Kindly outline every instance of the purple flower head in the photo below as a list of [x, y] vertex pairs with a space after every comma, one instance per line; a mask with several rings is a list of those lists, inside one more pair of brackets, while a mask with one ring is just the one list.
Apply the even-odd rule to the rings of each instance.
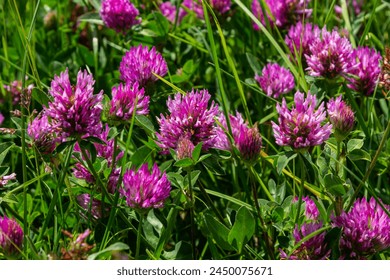
[[111, 100], [109, 113], [112, 118], [118, 120], [128, 121], [132, 117], [134, 109], [136, 103], [136, 115], [145, 115], [149, 113], [149, 96], [145, 96], [143, 88], [139, 88], [137, 81], [133, 84], [128, 83], [124, 84], [121, 83], [117, 86], [112, 87], [112, 100]]
[[260, 84], [261, 89], [269, 96], [271, 96], [274, 98], [278, 98], [281, 94], [285, 94], [291, 91], [295, 86], [294, 77], [289, 70], [285, 68], [280, 66], [276, 63], [269, 63], [262, 69], [262, 77], [256, 74], [255, 77], [256, 81]]
[[272, 125], [276, 142], [279, 146], [289, 146], [295, 149], [305, 149], [309, 147], [319, 145], [329, 138], [332, 127], [331, 123], [321, 124], [326, 118], [326, 113], [323, 102], [316, 110], [317, 99], [315, 95], [311, 95], [309, 92], [305, 100], [303, 93], [297, 91], [294, 96], [295, 105], [290, 111], [284, 98], [283, 99], [281, 107], [278, 103], [276, 107], [279, 116], [278, 120], [279, 124], [272, 122]]
[[[364, 0], [346, 0], [346, 4], [349, 9], [348, 10], [350, 14], [352, 13], [356, 16], [357, 16], [361, 13], [364, 2]], [[340, 6], [336, 5], [335, 6], [335, 12], [339, 14], [343, 13], [342, 12], [342, 8]]]
[[[312, 11], [306, 7], [309, 1], [303, 0], [264, 0], [269, 9], [269, 13], [267, 10], [267, 16], [270, 22], [271, 27], [275, 25], [282, 28], [287, 27], [301, 20], [310, 16]], [[263, 25], [265, 25], [265, 21], [263, 13], [261, 7], [260, 0], [253, 0], [251, 5], [253, 14], [260, 20]], [[253, 26], [255, 30], [259, 30], [259, 26], [253, 22]]]
[[0, 187], [5, 187], [3, 186], [7, 185], [10, 180], [16, 180], [16, 173], [11, 173], [11, 174], [0, 177]]
[[[347, 213], [343, 212], [340, 216], [334, 218], [333, 221], [334, 226], [343, 228], [340, 240], [340, 249], [343, 257], [355, 259], [364, 259], [371, 256], [376, 253], [386, 249], [390, 247], [390, 218], [373, 197], [368, 201], [364, 198], [356, 200], [351, 210]], [[390, 211], [390, 207], [386, 205], [386, 209]]]
[[147, 46], [140, 45], [136, 47], [133, 47], [124, 55], [120, 64], [120, 68], [119, 70], [121, 75], [120, 78], [127, 83], [133, 84], [137, 81], [140, 87], [144, 87], [158, 80], [159, 79], [152, 74], [155, 73], [160, 76], [165, 76], [168, 70], [167, 68], [167, 64], [162, 55], [155, 50], [155, 47], [153, 47], [149, 50]]
[[[120, 174], [120, 168], [113, 167], [114, 150], [115, 152], [114, 143], [114, 139], [108, 140], [108, 135], [110, 129], [107, 124], [99, 137], [99, 139], [106, 144], [94, 143], [94, 145], [97, 153], [97, 157], [107, 160], [108, 168], [113, 168], [108, 180], [108, 191], [113, 194], [117, 186], [117, 182]], [[75, 167], [73, 171], [76, 178], [83, 179], [90, 184], [95, 184], [96, 179], [82, 163], [76, 163]], [[118, 153], [118, 146], [117, 149], [117, 153], [115, 160], [115, 164], [121, 159], [123, 155], [122, 151]], [[77, 152], [81, 152], [80, 148], [78, 144], [76, 144], [74, 150]]]
[[133, 4], [128, 0], [103, 0], [100, 12], [100, 15], [103, 21], [106, 26], [113, 29], [117, 32], [120, 32], [124, 34], [133, 26], [138, 24], [142, 21], [138, 18], [139, 12]]
[[330, 122], [333, 127], [335, 137], [341, 142], [350, 132], [353, 128], [355, 120], [354, 114], [351, 108], [342, 100], [342, 96], [341, 95], [335, 99], [331, 98], [327, 104], [327, 110]]
[[103, 108], [102, 104], [103, 92], [101, 91], [96, 95], [93, 94], [94, 89], [93, 87], [94, 83], [93, 76], [87, 73], [87, 71], [79, 71], [77, 77], [77, 82], [75, 86], [72, 86], [69, 80], [68, 69], [66, 71], [61, 73], [60, 76], [55, 76], [51, 84], [49, 91], [54, 100], [49, 103], [49, 107], [47, 110], [47, 116], [52, 118], [52, 124], [55, 124], [55, 129], [58, 129], [62, 138], [73, 137], [81, 138], [85, 136], [96, 136], [100, 134], [102, 127], [100, 119], [101, 113]]
[[[236, 112], [236, 116], [232, 115], [229, 115], [229, 118], [232, 131], [232, 136], [234, 144], [240, 153], [242, 159], [249, 163], [253, 163], [258, 159], [262, 144], [262, 139], [259, 132], [257, 126], [249, 127], [248, 122], [244, 122], [242, 115], [238, 112]], [[218, 122], [219, 121], [222, 127], [216, 127], [216, 137], [214, 147], [223, 150], [232, 151], [232, 147], [226, 133], [228, 130], [226, 119], [224, 115], [220, 114]]]
[[53, 152], [56, 146], [56, 144], [60, 142], [60, 140], [57, 136], [55, 126], [53, 126], [49, 120], [46, 109], [44, 110], [28, 125], [27, 131], [35, 146], [42, 154], [49, 154]]
[[212, 8], [221, 14], [223, 14], [230, 10], [231, 4], [231, 0], [210, 0], [210, 4]]
[[[305, 215], [307, 219], [312, 220], [317, 220], [320, 214], [318, 209], [315, 203], [310, 197], [306, 196], [304, 197], [302, 197], [302, 201], [305, 202]], [[294, 197], [294, 198], [293, 202], [297, 203], [298, 201], [298, 197]]]
[[[217, 127], [214, 147], [221, 150], [232, 151], [232, 147], [228, 138], [226, 134], [227, 131], [228, 133], [228, 128], [226, 120], [225, 115], [221, 113], [218, 118], [219, 123], [223, 126], [221, 127]], [[241, 127], [246, 125], [244, 120], [242, 116], [239, 112], [236, 112], [236, 116], [230, 114], [229, 117], [232, 133], [233, 140], [238, 137], [241, 131]]]
[[169, 197], [171, 188], [170, 182], [168, 181], [166, 173], [162, 173], [156, 163], [154, 164], [151, 172], [149, 171], [148, 164], [145, 164], [140, 167], [138, 171], [130, 170], [126, 171], [123, 177], [123, 187], [119, 191], [122, 196], [125, 197], [128, 206], [135, 208], [142, 208], [146, 209], [151, 208], [160, 208], [164, 206], [164, 201]]
[[[159, 7], [161, 12], [171, 23], [175, 23], [176, 16], [177, 12], [177, 9], [175, 5], [174, 5], [170, 2], [162, 2]], [[178, 16], [177, 23], [179, 24], [187, 13], [186, 12], [183, 8], [180, 7], [178, 12]]]
[[61, 248], [61, 259], [66, 260], [86, 260], [88, 257], [90, 250], [94, 248], [94, 245], [90, 245], [84, 241], [91, 234], [91, 230], [87, 229], [83, 233], [76, 235], [69, 232], [65, 230], [62, 230], [63, 234], [70, 238], [71, 240], [72, 241], [66, 243], [68, 244], [66, 248], [64, 247]]
[[[305, 241], [289, 256], [285, 252], [280, 249], [281, 255], [280, 253], [281, 259], [300, 260], [322, 260], [326, 259], [330, 257], [330, 250], [325, 242], [325, 234], [327, 233], [323, 232]], [[317, 223], [307, 223], [303, 224], [300, 228], [297, 225], [294, 230], [293, 235], [296, 244], [302, 240], [306, 236], [322, 228], [322, 222]]]
[[[91, 217], [97, 220], [98, 219], [102, 218], [103, 215], [102, 210], [101, 201], [94, 198], [91, 198], [90, 194], [85, 193], [85, 194], [78, 195], [76, 198], [77, 202], [81, 208], [82, 210], [80, 211], [83, 218], [90, 221], [90, 217]], [[108, 214], [110, 209], [106, 208], [104, 213]]]
[[213, 101], [208, 109], [208, 105], [210, 95], [207, 90], [193, 90], [185, 95], [178, 93], [173, 98], [169, 97], [167, 102], [167, 106], [170, 114], [166, 116], [162, 115], [157, 120], [160, 127], [160, 131], [157, 135], [158, 141], [163, 153], [168, 154], [170, 149], [177, 150], [179, 140], [186, 138], [192, 142], [194, 146], [202, 142], [202, 149], [205, 151], [214, 146], [215, 138], [215, 132], [214, 119], [218, 114], [218, 107]]
[[234, 138], [237, 147], [243, 160], [248, 163], [255, 163], [259, 157], [262, 144], [262, 139], [258, 130], [257, 126], [249, 127], [246, 125], [240, 127], [240, 132], [237, 137]]
[[321, 32], [321, 38], [317, 38], [310, 46], [310, 55], [305, 55], [308, 66], [306, 70], [308, 70], [310, 75], [315, 76], [320, 76], [325, 78], [332, 79], [341, 76], [346, 76], [346, 74], [350, 73], [359, 66], [353, 56], [353, 49], [348, 39], [340, 36], [340, 34], [335, 30], [328, 32], [325, 26]]
[[309, 46], [318, 38], [320, 37], [321, 32], [320, 28], [316, 25], [312, 25], [311, 23], [306, 23], [303, 25], [300, 21], [295, 25], [291, 26], [288, 31], [288, 33], [285, 38], [285, 41], [291, 52], [293, 56], [301, 54], [302, 62], [305, 68], [307, 67], [306, 58], [305, 60], [305, 55], [310, 56], [311, 54]]
[[9, 218], [5, 216], [0, 218], [0, 251], [4, 252], [4, 254], [9, 255], [14, 255], [18, 253], [21, 249], [23, 241], [24, 236], [23, 231], [19, 224], [13, 219], [9, 219]]
[[381, 57], [380, 53], [371, 48], [367, 47], [359, 47], [353, 51], [352, 57], [359, 63], [357, 68], [355, 68], [349, 73], [356, 76], [356, 78], [350, 78], [348, 86], [352, 89], [365, 95], [371, 95], [373, 92], [378, 81], [379, 76], [381, 72], [380, 63]]
[[201, 1], [202, 0], [184, 0], [182, 3], [182, 5], [188, 8], [188, 9], [193, 11], [199, 19], [204, 19], [204, 14], [203, 7]]

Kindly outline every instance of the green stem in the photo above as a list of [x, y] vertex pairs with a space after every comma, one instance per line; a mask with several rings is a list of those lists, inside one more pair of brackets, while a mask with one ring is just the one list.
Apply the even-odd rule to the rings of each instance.
[[301, 171], [301, 184], [299, 188], [299, 196], [297, 210], [295, 219], [295, 223], [297, 226], [299, 218], [301, 206], [302, 204], [302, 200], [304, 187], [305, 177], [305, 167], [303, 155], [299, 154], [300, 165]]
[[140, 247], [141, 241], [141, 236], [142, 226], [144, 218], [144, 214], [142, 213], [140, 213], [139, 222], [137, 233], [136, 248], [135, 260], [138, 260], [139, 258]]
[[189, 185], [189, 191], [190, 209], [191, 229], [191, 238], [192, 252], [192, 256], [193, 260], [196, 260], [196, 256], [195, 237], [195, 213], [194, 209], [195, 205], [193, 195], [193, 191], [192, 184], [191, 179], [192, 181], [191, 174], [191, 169], [187, 169], [187, 173]]

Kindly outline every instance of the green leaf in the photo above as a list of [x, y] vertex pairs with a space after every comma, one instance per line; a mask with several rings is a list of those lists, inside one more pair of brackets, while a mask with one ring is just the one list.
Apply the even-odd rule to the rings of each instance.
[[194, 161], [190, 158], [185, 158], [180, 160], [179, 160], [174, 163], [174, 166], [181, 167], [186, 168], [184, 167], [189, 167], [194, 165]]
[[137, 115], [135, 116], [136, 124], [140, 126], [144, 129], [144, 130], [150, 134], [154, 134], [155, 133], [155, 129], [153, 124], [148, 117], [147, 117], [143, 115]]
[[362, 160], [371, 161], [371, 157], [369, 153], [363, 150], [353, 150], [352, 152], [348, 153], [347, 157], [352, 161]]
[[253, 216], [249, 210], [245, 207], [240, 207], [236, 215], [235, 222], [233, 226], [228, 235], [228, 242], [232, 245], [240, 252], [242, 251], [242, 247], [248, 242], [253, 235], [255, 231], [255, 220]]
[[[289, 152], [281, 155], [277, 158], [276, 165], [277, 171], [279, 175], [281, 174], [283, 170], [288, 164], [290, 160], [294, 159], [297, 155], [298, 154]], [[289, 156], [287, 155], [292, 154]]]
[[8, 152], [11, 148], [13, 145], [14, 147], [14, 143], [10, 142], [6, 142], [4, 143], [0, 143], [0, 164], [1, 166]]
[[224, 170], [221, 166], [216, 156], [213, 155], [202, 161], [202, 163], [206, 169], [210, 171], [212, 173], [218, 175], [225, 175], [225, 171]]
[[67, 147], [75, 144], [76, 142], [76, 140], [69, 140], [71, 141], [67, 141], [62, 143], [56, 147], [55, 152], [55, 153], [59, 153], [66, 149]]
[[139, 148], [135, 151], [135, 153], [131, 156], [131, 160], [132, 164], [136, 166], [137, 168], [147, 161], [153, 151], [147, 146], [143, 146]]
[[202, 146], [202, 142], [201, 142], [197, 144], [194, 149], [192, 153], [192, 158], [194, 162], [197, 162], [199, 158], [201, 152]]
[[90, 12], [82, 15], [77, 19], [80, 21], [88, 22], [90, 23], [103, 25], [103, 22], [101, 18], [99, 13], [97, 12]]
[[215, 242], [218, 246], [225, 250], [234, 250], [234, 247], [230, 245], [228, 241], [229, 229], [215, 218], [212, 214], [205, 213], [204, 218], [207, 230], [207, 235], [211, 236]]
[[32, 91], [32, 98], [36, 101], [43, 106], [48, 107], [48, 104], [50, 100], [48, 96], [46, 95], [44, 91], [43, 91], [38, 88], [34, 88]]
[[246, 55], [247, 60], [249, 64], [253, 71], [257, 74], [261, 74], [262, 70], [262, 69], [259, 63], [257, 58], [252, 54], [247, 52]]
[[361, 149], [364, 143], [364, 140], [362, 139], [350, 139], [347, 144], [347, 152], [349, 153], [355, 150], [360, 149]]
[[337, 176], [333, 174], [327, 174], [324, 178], [324, 183], [327, 190], [331, 193], [335, 195], [340, 196], [344, 195], [346, 192], [346, 191], [343, 185], [344, 182]]
[[88, 255], [88, 260], [94, 260], [101, 255], [109, 252], [111, 253], [117, 251], [129, 250], [129, 246], [126, 244], [121, 242], [117, 242], [102, 250], [96, 253], [92, 254], [89, 257]]
[[97, 155], [97, 151], [95, 145], [89, 141], [83, 140], [79, 142], [80, 148], [85, 150], [89, 152], [89, 156], [91, 160], [92, 163], [94, 163], [96, 159]]

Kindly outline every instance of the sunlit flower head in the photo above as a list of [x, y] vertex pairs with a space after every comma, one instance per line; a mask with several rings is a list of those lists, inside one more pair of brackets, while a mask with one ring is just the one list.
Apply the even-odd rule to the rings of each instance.
[[137, 17], [139, 16], [139, 12], [137, 8], [128, 0], [103, 0], [100, 12], [100, 15], [103, 21], [106, 26], [115, 30], [116, 32], [125, 34], [133, 26], [139, 24], [141, 21], [141, 19]]
[[156, 163], [154, 164], [152, 169], [150, 172], [147, 164], [143, 164], [138, 170], [127, 170], [123, 177], [123, 187], [119, 191], [121, 195], [125, 198], [128, 205], [133, 208], [141, 208], [145, 209], [154, 208], [160, 208], [164, 206], [164, 202], [170, 195], [171, 185], [165, 172], [162, 173]]
[[350, 133], [353, 128], [355, 121], [354, 113], [350, 107], [342, 100], [342, 96], [341, 95], [336, 98], [331, 98], [327, 104], [327, 110], [330, 122], [332, 124], [335, 136], [337, 140], [342, 140]]
[[272, 125], [276, 142], [279, 146], [289, 146], [295, 149], [304, 149], [321, 144], [330, 137], [332, 126], [330, 123], [321, 124], [326, 120], [326, 113], [323, 102], [320, 104], [316, 110], [317, 101], [316, 96], [308, 92], [306, 99], [303, 93], [297, 91], [294, 96], [294, 104], [293, 109], [289, 110], [285, 99], [283, 97], [282, 105], [277, 104], [276, 108], [279, 115], [278, 124], [272, 121]]
[[0, 252], [2, 251], [6, 255], [11, 256], [16, 254], [20, 252], [22, 245], [24, 236], [23, 231], [20, 225], [13, 219], [11, 219], [6, 216], [0, 218]]

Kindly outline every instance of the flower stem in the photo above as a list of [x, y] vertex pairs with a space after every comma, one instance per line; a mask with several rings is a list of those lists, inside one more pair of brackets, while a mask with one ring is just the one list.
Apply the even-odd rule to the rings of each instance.
[[299, 154], [299, 158], [301, 173], [301, 184], [299, 188], [299, 194], [297, 210], [295, 219], [295, 223], [297, 226], [299, 218], [301, 206], [302, 204], [302, 200], [304, 187], [305, 177], [305, 167], [303, 155]]
[[190, 206], [190, 210], [191, 230], [191, 238], [192, 252], [192, 256], [193, 260], [196, 260], [196, 256], [195, 231], [195, 215], [194, 211], [195, 205], [193, 197], [192, 179], [191, 174], [191, 169], [187, 169], [188, 178], [189, 186], [189, 194]]
[[138, 260], [139, 258], [140, 247], [141, 241], [141, 234], [142, 226], [144, 218], [144, 214], [142, 213], [140, 213], [139, 223], [137, 232], [136, 249], [135, 259]]

